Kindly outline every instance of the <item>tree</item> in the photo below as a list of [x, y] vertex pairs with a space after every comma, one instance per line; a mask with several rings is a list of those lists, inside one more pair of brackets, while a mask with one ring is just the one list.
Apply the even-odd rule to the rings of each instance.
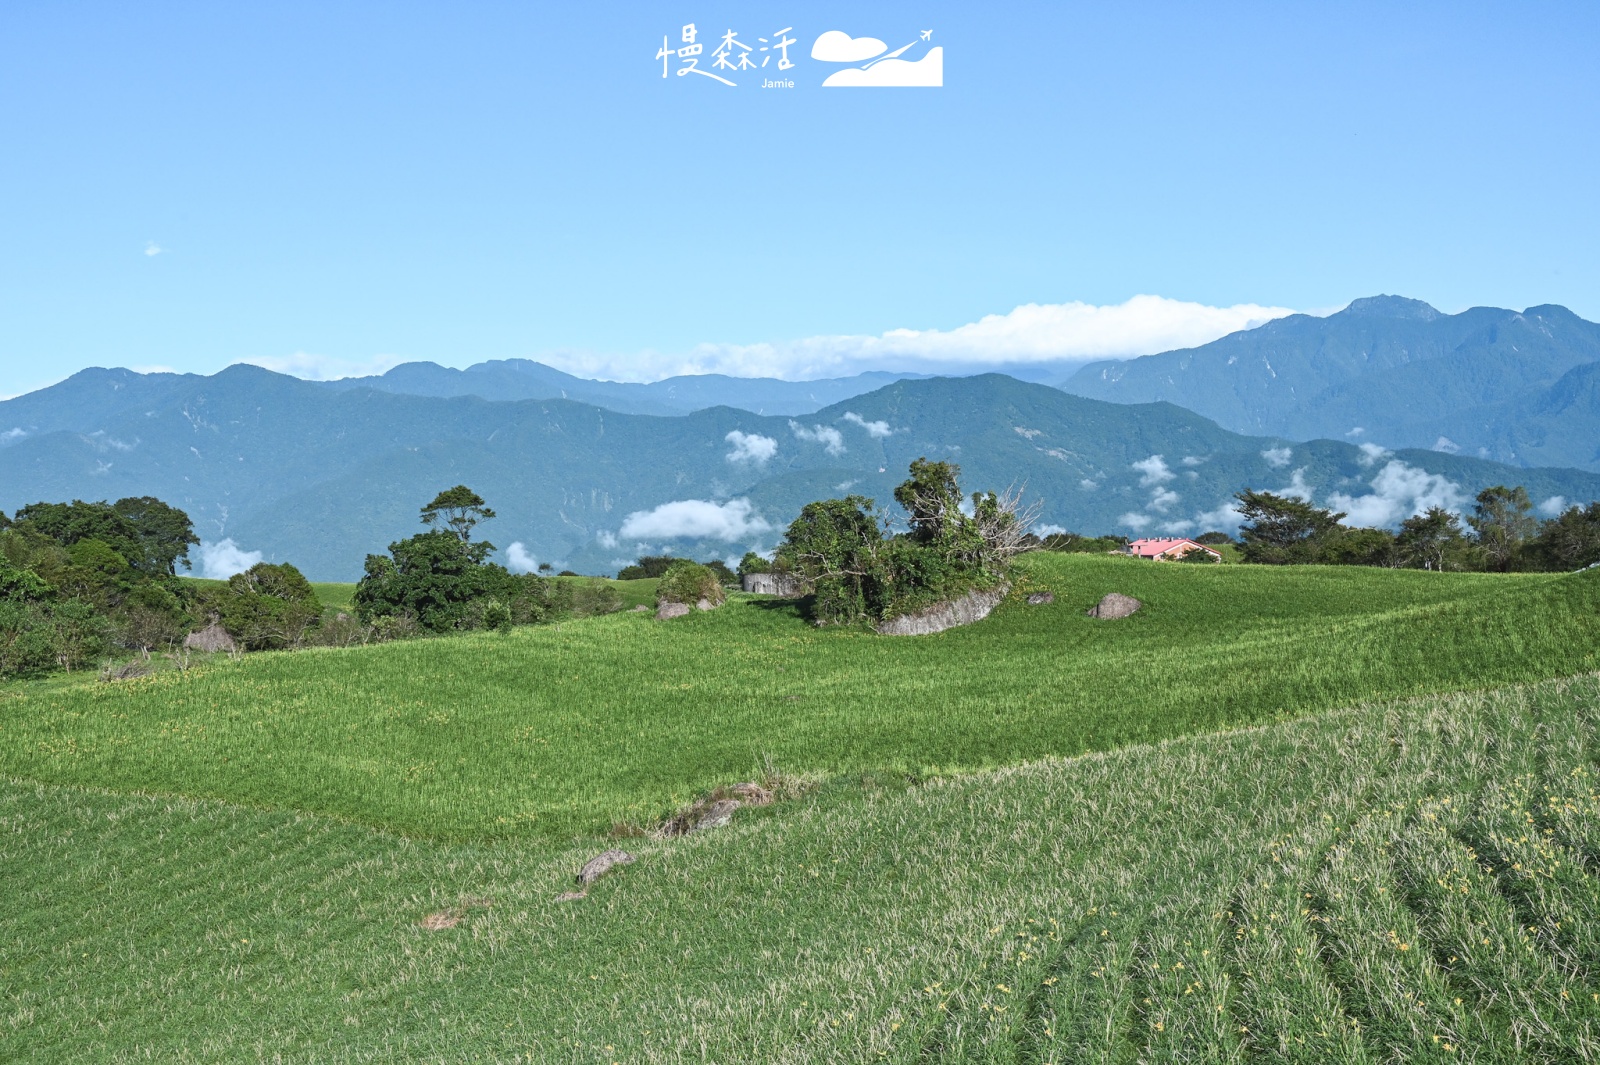
[[910, 464], [910, 478], [894, 489], [895, 500], [907, 513], [911, 537], [921, 543], [930, 544], [946, 539], [953, 528], [959, 526], [964, 515], [960, 513], [961, 495], [958, 481], [959, 467], [953, 464], [921, 457]]
[[760, 555], [753, 551], [747, 551], [741, 560], [737, 568], [737, 575], [741, 578], [748, 574], [772, 572], [773, 564]]
[[819, 624], [849, 623], [876, 613], [884, 604], [884, 577], [879, 555], [883, 545], [882, 529], [872, 511], [875, 503], [869, 498], [853, 495], [840, 499], [821, 500], [806, 504], [789, 528], [776, 556], [781, 568], [801, 577], [814, 587], [813, 613]]
[[1400, 565], [1400, 560], [1395, 549], [1395, 535], [1386, 529], [1359, 527], [1344, 530], [1328, 538], [1323, 551], [1324, 560], [1330, 564], [1370, 566], [1380, 567]]
[[679, 559], [672, 564], [660, 580], [657, 591], [657, 605], [670, 603], [694, 605], [704, 600], [712, 606], [722, 603], [727, 598], [717, 573], [707, 566], [685, 559]]
[[175, 575], [179, 562], [186, 571], [191, 568], [188, 549], [201, 543], [186, 512], [151, 496], [122, 498], [113, 505], [113, 509], [131, 524], [140, 549], [136, 556], [129, 558], [130, 564], [145, 573]]
[[1460, 568], [1460, 560], [1468, 545], [1459, 518], [1453, 513], [1436, 506], [1423, 513], [1404, 520], [1395, 539], [1396, 549], [1409, 564], [1432, 570], [1443, 570], [1447, 568]]
[[1241, 555], [1247, 562], [1273, 564], [1320, 562], [1325, 541], [1338, 532], [1343, 513], [1335, 513], [1302, 500], [1247, 489], [1236, 494], [1242, 519], [1241, 532]]
[[233, 637], [248, 651], [300, 646], [321, 619], [322, 609], [310, 584], [296, 567], [289, 563], [277, 564], [262, 562], [229, 578], [226, 588], [203, 593], [199, 601], [202, 608], [213, 613]]
[[1558, 516], [1543, 523], [1536, 538], [1529, 544], [1529, 553], [1546, 569], [1558, 571], [1572, 571], [1600, 562], [1600, 501], [1595, 501], [1584, 507], [1572, 506]]
[[[420, 515], [422, 523], [432, 528], [441, 522], [464, 544], [469, 543], [473, 527], [482, 521], [494, 518], [496, 513], [488, 507], [484, 499], [465, 485], [458, 485], [439, 493], [429, 504], [421, 508]], [[480, 561], [494, 545], [489, 545], [477, 555]]]
[[1477, 494], [1474, 514], [1466, 520], [1475, 532], [1489, 569], [1506, 573], [1515, 565], [1527, 541], [1538, 532], [1538, 523], [1532, 515], [1532, 505], [1523, 486], [1510, 488], [1498, 484]]
[[635, 564], [625, 567], [619, 571], [617, 580], [625, 580], [652, 579], [661, 577], [677, 559], [673, 556], [643, 556]]

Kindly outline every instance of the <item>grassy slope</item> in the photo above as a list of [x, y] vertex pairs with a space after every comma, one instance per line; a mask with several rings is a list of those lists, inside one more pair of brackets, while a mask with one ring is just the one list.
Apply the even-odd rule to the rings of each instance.
[[[358, 649], [255, 656], [203, 670], [120, 683], [18, 688], [0, 702], [0, 773], [50, 782], [191, 795], [323, 813], [411, 834], [459, 838], [536, 835], [555, 840], [600, 830], [616, 819], [653, 819], [702, 789], [752, 775], [766, 754], [787, 770], [833, 773], [882, 768], [920, 776], [1078, 753], [1305, 714], [1377, 697], [1484, 686], [1570, 674], [1600, 667], [1600, 575], [1508, 577], [1355, 569], [1177, 566], [1103, 557], [1039, 555], [1026, 559], [1023, 586], [1056, 590], [1052, 607], [1008, 604], [981, 626], [898, 642], [857, 632], [815, 631], [787, 603], [746, 601], [669, 624], [631, 613], [551, 627]], [[1149, 605], [1133, 618], [1109, 624], [1083, 617], [1083, 609], [1111, 589], [1135, 594]]]
[[[158, 1060], [648, 1062], [1223, 1060], [1323, 1061], [1553, 1061], [1592, 1056], [1600, 1017], [1597, 748], [1600, 680], [1592, 676], [1488, 694], [1444, 696], [943, 781], [893, 793], [865, 790], [749, 815], [723, 831], [671, 842], [638, 841], [639, 862], [607, 877], [580, 903], [553, 902], [589, 850], [540, 843], [434, 844], [300, 814], [10, 782], [0, 787], [0, 1059], [51, 1062]], [[420, 917], [472, 898], [458, 928], [426, 933]]]

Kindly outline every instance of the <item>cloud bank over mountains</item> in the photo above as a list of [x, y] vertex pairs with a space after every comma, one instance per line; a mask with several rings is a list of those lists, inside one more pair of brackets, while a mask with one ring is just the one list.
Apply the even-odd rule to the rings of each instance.
[[[1295, 312], [1291, 309], [1250, 303], [1221, 307], [1151, 295], [1137, 295], [1119, 304], [1096, 305], [1077, 301], [1047, 304], [1029, 303], [949, 329], [894, 329], [879, 335], [821, 335], [789, 341], [740, 344], [705, 342], [686, 352], [643, 351], [618, 354], [568, 350], [529, 353], [529, 357], [574, 375], [614, 381], [648, 382], [679, 375], [719, 373], [734, 376], [801, 380], [847, 375], [874, 369], [933, 372], [978, 371], [991, 366], [1137, 356], [1196, 346]], [[407, 359], [387, 354], [360, 360], [298, 352], [284, 357], [252, 357], [241, 361], [308, 379], [323, 380], [382, 372]]]

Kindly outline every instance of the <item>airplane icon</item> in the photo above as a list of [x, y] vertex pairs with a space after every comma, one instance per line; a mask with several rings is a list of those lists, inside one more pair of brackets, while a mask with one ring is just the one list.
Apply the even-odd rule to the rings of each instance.
[[930, 41], [931, 39], [932, 29], [921, 31], [921, 39], [925, 41]]

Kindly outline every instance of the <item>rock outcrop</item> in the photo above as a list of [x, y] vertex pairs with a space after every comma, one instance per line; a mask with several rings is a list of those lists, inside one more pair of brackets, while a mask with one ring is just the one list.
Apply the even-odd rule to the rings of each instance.
[[1128, 617], [1142, 607], [1142, 602], [1132, 597], [1118, 593], [1108, 593], [1098, 604], [1085, 612], [1088, 616], [1108, 620]]
[[955, 600], [933, 605], [913, 613], [899, 616], [879, 623], [875, 628], [878, 633], [886, 635], [925, 635], [972, 623], [984, 618], [1003, 600], [1009, 589], [1008, 585], [1003, 584], [993, 589], [972, 592]]
[[796, 598], [805, 594], [803, 582], [793, 575], [773, 573], [747, 573], [741, 579], [742, 588], [745, 592], [771, 595], [788, 598]]
[[615, 866], [630, 863], [636, 860], [634, 855], [619, 849], [610, 849], [594, 857], [584, 864], [576, 878], [580, 885], [587, 887]]
[[236, 649], [235, 641], [219, 621], [213, 621], [203, 629], [191, 633], [185, 638], [183, 646], [185, 650], [196, 650], [208, 653], [227, 651], [231, 652]]
[[685, 616], [690, 613], [691, 609], [690, 605], [679, 603], [661, 603], [656, 613], [656, 619], [665, 620]]

